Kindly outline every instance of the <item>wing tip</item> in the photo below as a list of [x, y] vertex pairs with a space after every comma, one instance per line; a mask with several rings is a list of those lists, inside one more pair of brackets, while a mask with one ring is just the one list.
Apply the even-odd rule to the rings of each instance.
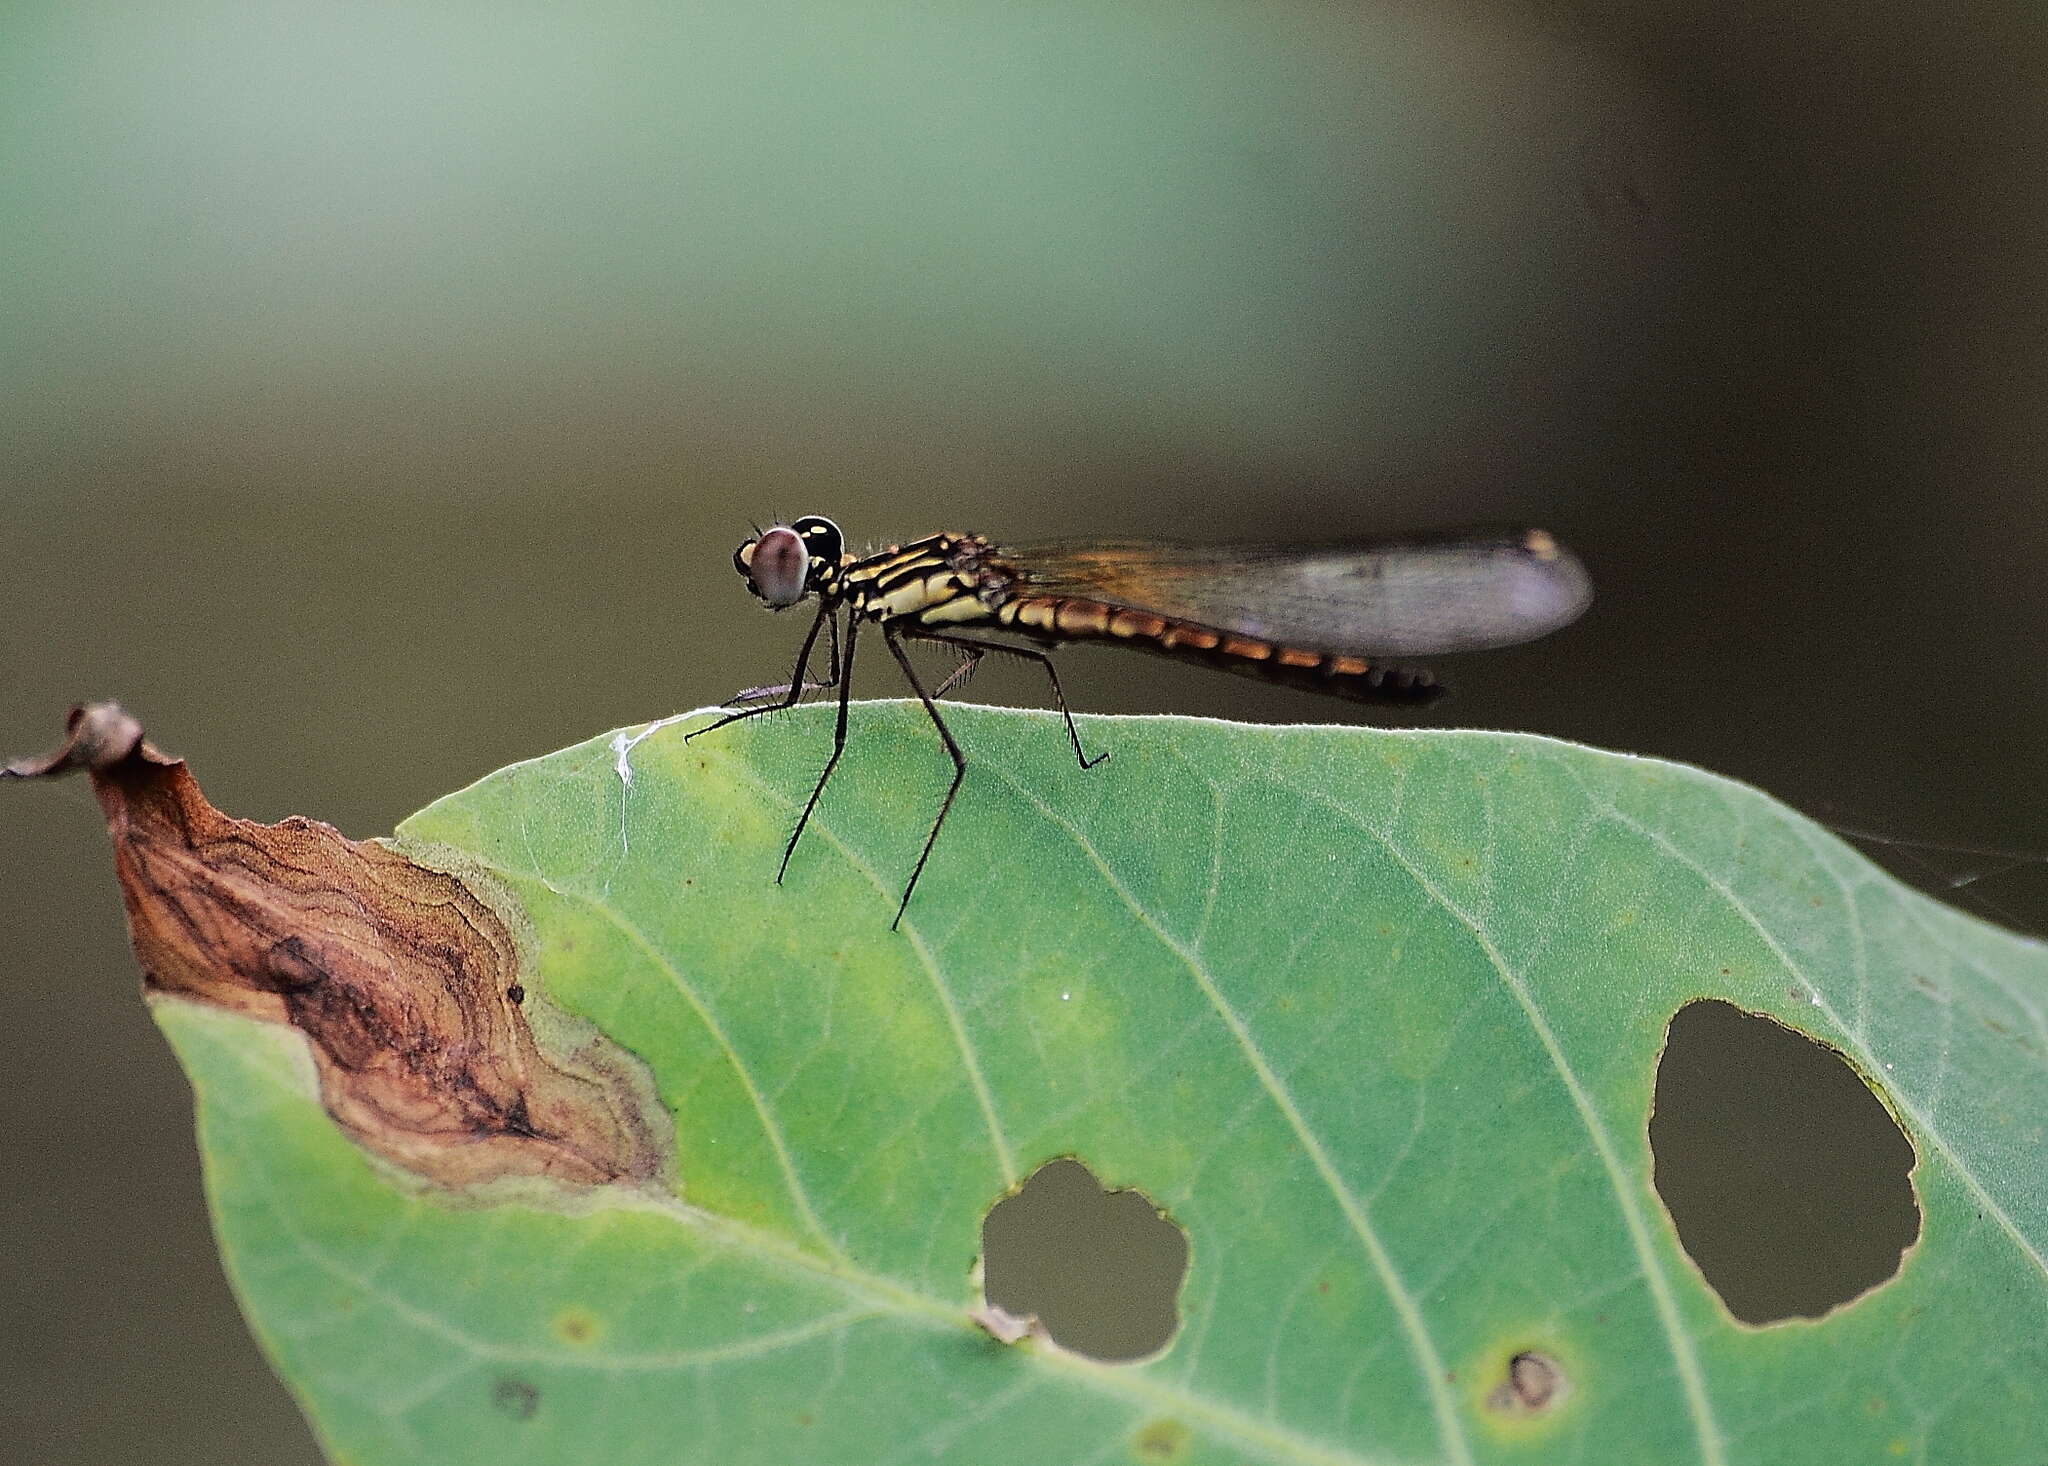
[[1587, 610], [1593, 598], [1592, 581], [1581, 560], [1545, 529], [1529, 529], [1522, 534], [1521, 547], [1534, 574], [1523, 588], [1525, 598], [1522, 610], [1530, 624], [1542, 628], [1531, 632], [1531, 636], [1544, 634], [1574, 622]]

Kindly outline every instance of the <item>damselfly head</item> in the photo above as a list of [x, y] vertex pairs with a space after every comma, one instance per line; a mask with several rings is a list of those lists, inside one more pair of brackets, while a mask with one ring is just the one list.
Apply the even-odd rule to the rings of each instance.
[[843, 540], [837, 525], [820, 517], [804, 517], [789, 525], [777, 525], [741, 543], [734, 553], [734, 565], [754, 594], [775, 610], [794, 605], [819, 589], [818, 578], [836, 568], [843, 552]]

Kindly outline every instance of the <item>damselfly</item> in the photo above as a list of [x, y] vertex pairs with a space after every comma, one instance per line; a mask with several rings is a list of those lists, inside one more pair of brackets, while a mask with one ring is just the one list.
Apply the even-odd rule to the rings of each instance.
[[[859, 630], [873, 622], [936, 729], [955, 771], [892, 921], [899, 924], [964, 778], [967, 760], [936, 706], [990, 654], [1012, 654], [1043, 666], [1078, 762], [1086, 770], [1109, 756], [1086, 754], [1048, 653], [1073, 640], [1109, 642], [1362, 702], [1419, 704], [1441, 692], [1430, 673], [1380, 660], [1506, 646], [1536, 638], [1573, 621], [1590, 601], [1590, 584], [1576, 559], [1544, 531], [1367, 545], [1194, 546], [1144, 541], [1075, 541], [1003, 547], [974, 534], [942, 533], [865, 556], [847, 554], [839, 527], [824, 518], [806, 517], [755, 534], [736, 549], [733, 563], [755, 596], [778, 611], [815, 597], [819, 605], [787, 684], [749, 689], [727, 702], [738, 709], [686, 738], [795, 704], [808, 690], [838, 689], [834, 746], [784, 849], [778, 884], [846, 746], [851, 678]], [[926, 689], [905, 651], [905, 641], [937, 642], [962, 655], [961, 663], [934, 688]], [[808, 681], [809, 662], [822, 632], [830, 634], [825, 675]], [[990, 640], [975, 631], [1011, 634], [1017, 641]]]

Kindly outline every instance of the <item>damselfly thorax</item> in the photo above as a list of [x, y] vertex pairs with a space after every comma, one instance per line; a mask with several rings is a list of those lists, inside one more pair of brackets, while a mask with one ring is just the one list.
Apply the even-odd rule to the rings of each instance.
[[[1589, 582], [1575, 558], [1544, 531], [1352, 546], [1203, 546], [1104, 540], [1000, 546], [974, 534], [944, 533], [864, 556], [849, 555], [833, 522], [808, 516], [758, 533], [737, 547], [734, 565], [754, 594], [777, 611], [815, 597], [819, 605], [788, 684], [750, 689], [731, 700], [740, 709], [686, 737], [796, 703], [807, 690], [839, 689], [834, 748], [785, 848], [778, 883], [845, 746], [852, 665], [860, 629], [874, 624], [927, 712], [954, 766], [954, 775], [897, 910], [899, 923], [965, 774], [965, 758], [936, 706], [991, 652], [1034, 660], [1045, 669], [1077, 760], [1085, 770], [1108, 757], [1086, 755], [1048, 653], [1072, 641], [1108, 642], [1358, 701], [1416, 704], [1442, 691], [1429, 672], [1386, 660], [1515, 645], [1575, 620], [1590, 600]], [[927, 690], [905, 653], [904, 641], [936, 642], [960, 652], [962, 661], [937, 687]], [[806, 681], [820, 632], [830, 632], [824, 677]]]

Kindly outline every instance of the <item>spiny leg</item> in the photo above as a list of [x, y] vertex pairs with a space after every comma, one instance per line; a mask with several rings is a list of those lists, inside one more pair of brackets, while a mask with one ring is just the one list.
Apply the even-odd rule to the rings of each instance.
[[761, 686], [742, 690], [731, 695], [720, 705], [727, 708], [738, 708], [743, 705], [773, 700], [770, 706], [760, 711], [780, 711], [791, 705], [787, 697], [794, 687], [799, 696], [816, 691], [830, 690], [837, 685], [835, 679], [817, 680], [806, 679], [798, 684], [785, 683]]
[[796, 847], [842, 754], [847, 737], [851, 674], [860, 620], [855, 616], [849, 618], [842, 654], [837, 669], [839, 694], [833, 749], [789, 839], [776, 878], [777, 885], [781, 883]]
[[934, 700], [942, 699], [965, 683], [973, 673], [984, 653], [977, 651], [968, 651], [962, 662], [933, 690], [931, 695]]
[[[746, 708], [727, 714], [711, 724], [684, 734], [685, 741], [745, 719], [794, 706], [808, 687], [829, 687], [841, 680], [841, 673], [837, 620], [832, 606], [821, 603], [819, 611], [801, 645], [790, 683], [779, 687], [750, 689], [729, 701], [740, 701], [756, 696], [780, 696], [781, 701]], [[805, 675], [809, 658], [820, 631], [829, 622], [832, 629], [832, 665], [826, 682], [817, 684], [806, 683]]]
[[[1110, 758], [1110, 751], [1105, 751], [1091, 759], [1083, 752], [1075, 722], [1049, 654], [1043, 651], [951, 634], [918, 632], [912, 633], [917, 639], [938, 642], [967, 651], [973, 659], [966, 666], [970, 669], [981, 655], [989, 653], [1008, 654], [1038, 662], [1048, 674], [1057, 707], [1062, 715], [1079, 765], [1084, 771]], [[953, 685], [956, 678], [948, 678], [947, 687]]]
[[933, 849], [940, 830], [964, 778], [966, 762], [960, 748], [941, 717], [933, 699], [919, 682], [915, 670], [890, 624], [883, 621], [882, 628], [885, 642], [932, 721], [946, 750], [955, 767], [954, 775], [902, 897], [890, 929], [895, 930], [899, 925], [910, 898]]
[[[807, 692], [827, 690], [836, 687], [839, 656], [838, 619], [835, 615], [825, 623], [829, 636], [828, 669], [823, 679], [814, 681], [799, 677], [788, 683], [745, 689], [726, 699], [723, 706], [732, 707], [764, 699], [787, 699], [770, 710], [780, 710]], [[791, 698], [792, 688], [796, 689], [795, 698]]]

